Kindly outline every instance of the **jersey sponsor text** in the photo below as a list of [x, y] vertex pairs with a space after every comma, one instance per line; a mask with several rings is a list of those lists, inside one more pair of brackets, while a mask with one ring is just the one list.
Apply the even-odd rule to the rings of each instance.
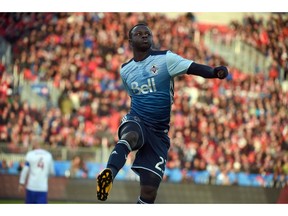
[[155, 82], [154, 78], [150, 78], [148, 79], [147, 80], [147, 84], [142, 84], [144, 85], [139, 86], [138, 82], [132, 82], [131, 84], [131, 88], [134, 94], [146, 94], [150, 93], [155, 92], [157, 91]]

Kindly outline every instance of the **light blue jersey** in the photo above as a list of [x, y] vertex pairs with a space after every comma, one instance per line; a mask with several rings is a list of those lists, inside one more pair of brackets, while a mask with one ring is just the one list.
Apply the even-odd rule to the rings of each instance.
[[173, 78], [179, 75], [185, 74], [193, 61], [184, 58], [170, 51], [152, 51], [149, 56], [142, 61], [135, 62], [133, 58], [127, 63], [122, 65], [120, 73], [123, 83], [127, 91], [131, 98], [131, 108], [130, 113], [139, 117], [148, 126], [160, 131], [168, 131], [169, 129], [171, 106], [173, 104], [174, 90], [174, 82]]

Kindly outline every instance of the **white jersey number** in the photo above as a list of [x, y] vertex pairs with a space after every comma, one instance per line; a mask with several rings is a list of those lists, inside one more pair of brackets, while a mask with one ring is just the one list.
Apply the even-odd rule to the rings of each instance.
[[43, 158], [40, 158], [38, 162], [37, 163], [37, 167], [41, 168], [43, 170], [44, 169], [44, 165]]
[[164, 171], [160, 166], [164, 164], [166, 164], [166, 160], [164, 160], [164, 158], [160, 156], [160, 162], [158, 162], [155, 166], [155, 168], [159, 170], [163, 173], [164, 173]]

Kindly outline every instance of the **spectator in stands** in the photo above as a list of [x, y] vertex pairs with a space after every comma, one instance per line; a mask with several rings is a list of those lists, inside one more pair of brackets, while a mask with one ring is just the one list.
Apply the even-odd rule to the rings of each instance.
[[7, 174], [9, 171], [9, 167], [8, 163], [6, 159], [4, 159], [1, 161], [0, 168], [0, 173], [5, 174]]
[[76, 155], [72, 158], [70, 170], [69, 169], [70, 173], [69, 177], [74, 178], [87, 178], [88, 172], [87, 166], [86, 165], [84, 161], [81, 156], [77, 155]]
[[220, 170], [219, 174], [214, 178], [216, 178], [215, 183], [215, 184], [220, 185], [232, 185], [232, 182], [231, 182], [228, 174], [230, 170], [229, 170], [225, 164], [221, 164], [220, 166]]
[[25, 161], [23, 160], [22, 159], [19, 163], [18, 168], [17, 166], [17, 170], [20, 174], [25, 165]]
[[273, 182], [273, 188], [285, 188], [283, 187], [287, 186], [288, 180], [284, 174], [276, 175], [278, 174], [274, 175]]
[[1, 61], [0, 63], [0, 80], [1, 82], [5, 69], [4, 63], [3, 65]]
[[74, 107], [73, 108], [73, 103], [69, 95], [69, 94], [68, 90], [65, 89], [62, 93], [59, 98], [59, 107], [61, 110], [62, 115], [67, 116], [70, 118], [71, 113], [72, 114]]

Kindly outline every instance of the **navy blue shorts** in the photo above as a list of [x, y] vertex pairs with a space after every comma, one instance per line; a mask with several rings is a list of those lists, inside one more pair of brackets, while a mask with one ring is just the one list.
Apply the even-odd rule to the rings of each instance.
[[127, 114], [123, 119], [118, 131], [118, 136], [120, 133], [121, 127], [128, 122], [132, 122], [137, 123], [140, 127], [142, 131], [143, 140], [139, 140], [142, 144], [140, 150], [139, 148], [137, 152], [133, 163], [131, 169], [139, 176], [138, 169], [144, 169], [149, 171], [159, 176], [162, 180], [165, 169], [167, 160], [168, 150], [170, 146], [170, 139], [168, 136], [168, 134], [163, 131], [156, 131], [148, 126], [145, 125], [143, 121], [142, 121], [136, 116], [130, 115], [132, 114]]
[[30, 204], [46, 204], [48, 203], [47, 198], [48, 193], [46, 192], [41, 192], [33, 191], [26, 189], [26, 198], [25, 203]]

